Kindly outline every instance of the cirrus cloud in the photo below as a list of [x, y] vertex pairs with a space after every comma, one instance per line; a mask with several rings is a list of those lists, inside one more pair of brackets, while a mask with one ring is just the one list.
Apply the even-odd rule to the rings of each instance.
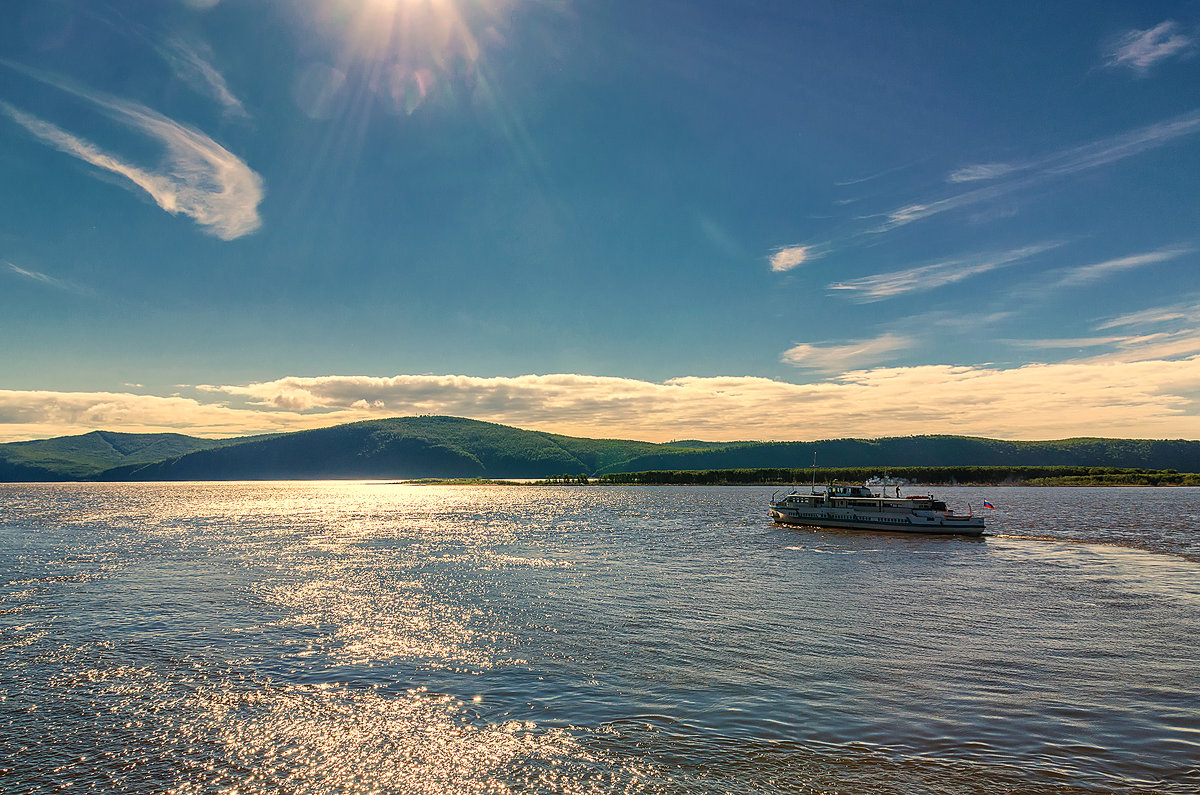
[[1026, 246], [1006, 251], [977, 253], [899, 270], [829, 284], [827, 289], [848, 292], [859, 302], [873, 302], [919, 290], [925, 291], [966, 279], [973, 276], [1016, 264], [1062, 245], [1058, 240]]
[[801, 367], [830, 372], [844, 371], [875, 363], [886, 357], [891, 353], [911, 347], [913, 343], [910, 339], [892, 334], [885, 334], [874, 339], [862, 340], [839, 344], [819, 344], [801, 343], [782, 353], [781, 361]]
[[211, 97], [221, 104], [227, 114], [243, 118], [249, 117], [244, 105], [233, 93], [224, 77], [213, 64], [213, 53], [211, 47], [202, 41], [192, 41], [176, 37], [159, 46], [158, 50], [177, 75], [200, 93]]
[[204, 133], [175, 121], [143, 105], [72, 85], [51, 76], [4, 61], [0, 62], [32, 78], [89, 102], [125, 128], [158, 142], [165, 149], [162, 161], [156, 169], [136, 165], [57, 125], [0, 100], [0, 110], [40, 141], [93, 166], [121, 176], [148, 194], [159, 207], [169, 213], [187, 215], [218, 238], [230, 240], [249, 234], [262, 226], [258, 207], [264, 195], [263, 179], [244, 162]]
[[1144, 77], [1156, 63], [1172, 56], [1189, 52], [1193, 45], [1192, 39], [1180, 32], [1180, 27], [1175, 21], [1167, 20], [1151, 28], [1144, 30], [1133, 29], [1120, 36], [1107, 54], [1106, 65], [1114, 67], [1123, 66], [1131, 69]]

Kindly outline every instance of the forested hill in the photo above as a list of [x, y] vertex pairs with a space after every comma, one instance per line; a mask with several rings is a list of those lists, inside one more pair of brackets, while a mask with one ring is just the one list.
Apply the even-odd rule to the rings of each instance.
[[100, 474], [102, 480], [318, 479], [331, 478], [454, 478], [459, 477], [510, 478], [541, 478], [562, 474], [591, 474], [603, 471], [619, 471], [622, 462], [659, 451], [660, 444], [623, 440], [599, 440], [562, 436], [455, 417], [424, 416], [368, 421], [282, 435], [200, 451], [153, 464], [123, 467]]
[[543, 478], [561, 475], [589, 475], [656, 470], [693, 470], [804, 467], [812, 463], [814, 452], [821, 467], [1070, 466], [1130, 467], [1200, 472], [1200, 442], [1179, 440], [1072, 439], [1046, 442], [1013, 442], [971, 437], [937, 436], [829, 440], [812, 442], [724, 443], [689, 441], [660, 444], [627, 440], [602, 440], [562, 436], [461, 418], [424, 416], [376, 420], [280, 435], [226, 440], [205, 440], [174, 434], [124, 434], [100, 432], [40, 441], [0, 444], [0, 481], [78, 480], [200, 480], [360, 478], [382, 479], [475, 477], [488, 478]]
[[101, 472], [121, 465], [143, 465], [227, 443], [220, 440], [202, 439], [174, 433], [134, 434], [103, 431], [94, 431], [87, 434], [33, 441], [0, 444], [0, 482], [27, 481], [51, 481], [89, 479]]
[[1037, 442], [1009, 441], [972, 437], [934, 435], [872, 439], [840, 439], [811, 442], [742, 443], [701, 450], [664, 450], [626, 462], [621, 471], [688, 470], [803, 467], [812, 464], [814, 454], [821, 467], [1052, 466], [1133, 467], [1151, 469], [1173, 469], [1183, 472], [1200, 472], [1200, 442], [1184, 440], [1151, 440], [1084, 438]]

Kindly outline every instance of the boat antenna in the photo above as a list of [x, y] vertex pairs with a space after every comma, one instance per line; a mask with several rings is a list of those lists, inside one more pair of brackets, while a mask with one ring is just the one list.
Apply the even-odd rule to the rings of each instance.
[[813, 453], [812, 474], [812, 481], [811, 485], [810, 492], [815, 494], [815, 480], [817, 468], [817, 452], [815, 449]]

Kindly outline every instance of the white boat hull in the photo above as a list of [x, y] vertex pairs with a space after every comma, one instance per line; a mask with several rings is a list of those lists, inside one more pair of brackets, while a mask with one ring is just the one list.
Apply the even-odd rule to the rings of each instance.
[[942, 502], [928, 495], [886, 497], [866, 487], [844, 486], [828, 486], [819, 491], [815, 487], [808, 495], [794, 492], [770, 504], [770, 516], [777, 524], [864, 531], [979, 536], [985, 531], [983, 516], [957, 514]]
[[886, 516], [862, 516], [835, 511], [824, 513], [797, 512], [771, 507], [770, 516], [776, 523], [785, 525], [869, 531], [980, 536], [986, 531], [982, 517], [958, 516], [954, 517]]

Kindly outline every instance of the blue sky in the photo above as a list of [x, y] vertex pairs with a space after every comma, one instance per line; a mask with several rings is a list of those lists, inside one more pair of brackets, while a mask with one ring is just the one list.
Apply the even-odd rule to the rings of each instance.
[[223, 436], [418, 413], [453, 414], [566, 433], [632, 438], [791, 439], [945, 433], [1028, 439], [1086, 435], [1200, 439], [1200, 190], [1200, 3], [1053, 3], [629, 2], [614, 0], [8, 0], [0, 17], [0, 441], [105, 429]]

